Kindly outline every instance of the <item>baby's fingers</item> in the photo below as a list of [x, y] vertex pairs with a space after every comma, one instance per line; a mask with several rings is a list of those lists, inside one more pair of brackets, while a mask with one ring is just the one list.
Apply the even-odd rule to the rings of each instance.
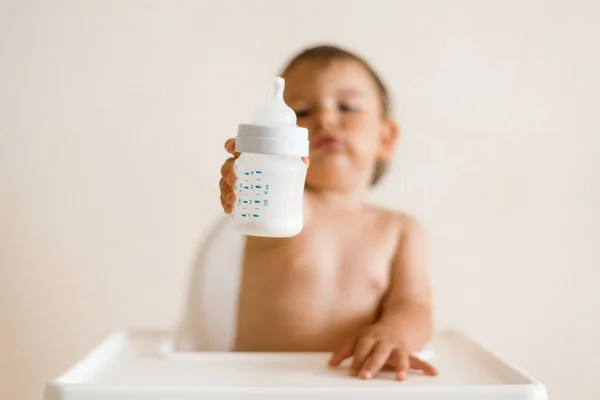
[[329, 365], [335, 367], [339, 366], [343, 361], [349, 358], [354, 354], [354, 348], [356, 341], [354, 337], [345, 341], [337, 350], [333, 352], [329, 361]]
[[391, 357], [392, 364], [396, 373], [396, 379], [402, 381], [406, 379], [407, 375], [410, 365], [409, 357], [405, 352], [398, 348], [397, 348], [392, 351]]
[[231, 214], [233, 210], [233, 209], [232, 205], [228, 204], [227, 203], [224, 199], [222, 195], [221, 197], [221, 204], [223, 209], [226, 214]]
[[364, 337], [366, 338], [359, 339], [357, 343], [355, 348], [353, 361], [349, 373], [352, 377], [358, 374], [365, 362], [367, 358], [371, 353], [375, 344], [375, 340], [369, 337]]
[[236, 159], [232, 157], [232, 158], [227, 159], [222, 166], [221, 170], [221, 174], [224, 180], [229, 186], [233, 186], [234, 185], [236, 180], [234, 167]]
[[383, 342], [378, 342], [375, 346], [370, 356], [368, 357], [358, 375], [364, 379], [370, 379], [377, 374], [384, 365], [388, 359], [392, 350], [392, 346]]
[[235, 195], [233, 189], [225, 183], [222, 178], [220, 181], [220, 188], [221, 194], [220, 198], [221, 204], [223, 209], [226, 214], [230, 214], [233, 210], [233, 205], [235, 201]]
[[222, 178], [219, 183], [220, 191], [220, 199], [223, 210], [227, 214], [231, 214], [235, 200], [235, 195], [233, 187], [236, 181], [235, 171], [234, 167], [235, 161], [240, 154], [235, 152], [235, 139], [230, 139], [225, 142], [225, 150], [234, 156], [225, 161], [222, 166], [221, 171]]
[[428, 375], [434, 376], [438, 375], [438, 372], [436, 368], [432, 365], [427, 362], [420, 359], [416, 357], [411, 355], [409, 359], [410, 368], [415, 370], [419, 370], [423, 372]]
[[225, 145], [224, 146], [226, 151], [231, 154], [235, 156], [233, 157], [237, 157], [241, 154], [239, 152], [235, 152], [235, 148], [236, 140], [234, 139], [228, 139], [225, 143]]
[[226, 204], [233, 205], [235, 201], [235, 194], [233, 188], [226, 183], [225, 182], [223, 178], [222, 178], [219, 183], [222, 201], [223, 200]]

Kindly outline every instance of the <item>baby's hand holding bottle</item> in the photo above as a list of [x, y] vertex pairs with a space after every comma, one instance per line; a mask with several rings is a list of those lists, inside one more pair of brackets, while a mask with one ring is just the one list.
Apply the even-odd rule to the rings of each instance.
[[231, 214], [233, 210], [233, 205], [236, 199], [234, 188], [236, 180], [234, 169], [235, 160], [241, 155], [235, 152], [235, 139], [228, 139], [225, 143], [225, 150], [233, 156], [225, 161], [221, 169], [220, 191], [220, 197], [222, 208], [226, 214]]
[[[231, 214], [233, 210], [233, 205], [236, 199], [234, 188], [236, 178], [234, 169], [235, 161], [241, 154], [235, 151], [235, 139], [233, 138], [227, 140], [224, 145], [226, 151], [232, 156], [225, 161], [221, 169], [220, 192], [220, 197], [222, 208], [226, 214]], [[308, 168], [309, 162], [309, 157], [301, 157], [304, 163]]]

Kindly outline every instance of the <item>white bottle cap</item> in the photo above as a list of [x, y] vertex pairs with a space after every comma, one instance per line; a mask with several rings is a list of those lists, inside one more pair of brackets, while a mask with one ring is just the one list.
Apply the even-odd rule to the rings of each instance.
[[236, 142], [236, 151], [239, 152], [306, 157], [309, 153], [308, 130], [296, 125], [296, 116], [294, 111], [284, 103], [283, 96], [285, 81], [280, 77], [275, 77], [272, 82], [266, 103], [256, 110], [250, 124], [239, 124]]

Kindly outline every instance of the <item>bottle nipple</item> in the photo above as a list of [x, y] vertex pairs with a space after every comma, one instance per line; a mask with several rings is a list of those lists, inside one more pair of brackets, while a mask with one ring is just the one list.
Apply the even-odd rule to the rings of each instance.
[[267, 99], [265, 103], [255, 111], [251, 123], [256, 125], [260, 125], [273, 127], [294, 125], [295, 127], [297, 121], [295, 112], [289, 107], [288, 107], [283, 98], [285, 84], [285, 80], [281, 77], [274, 77], [269, 88]]

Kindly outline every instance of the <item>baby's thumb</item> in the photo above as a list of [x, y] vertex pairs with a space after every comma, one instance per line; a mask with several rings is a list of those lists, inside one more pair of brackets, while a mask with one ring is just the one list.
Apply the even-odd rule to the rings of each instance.
[[239, 156], [239, 152], [238, 154], [235, 150], [236, 140], [233, 138], [231, 138], [227, 140], [224, 145], [226, 151], [231, 154], [235, 156]]

